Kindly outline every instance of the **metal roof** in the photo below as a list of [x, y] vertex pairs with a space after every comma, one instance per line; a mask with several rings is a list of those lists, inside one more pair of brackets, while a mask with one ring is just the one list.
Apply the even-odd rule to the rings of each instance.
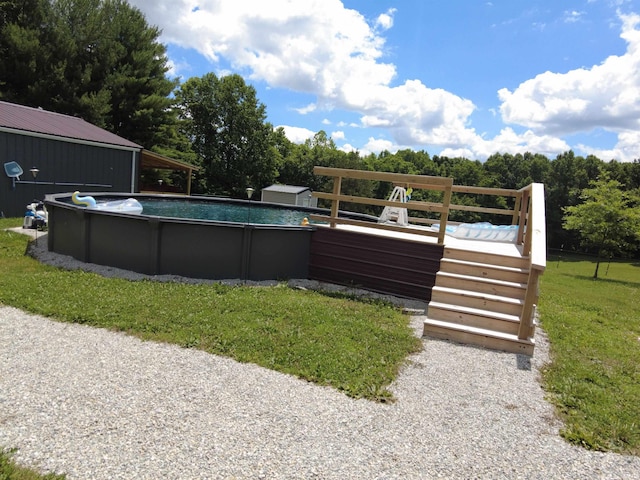
[[145, 149], [142, 151], [141, 162], [141, 166], [143, 167], [163, 169], [178, 170], [191, 172], [200, 170], [200, 167], [188, 163], [173, 159], [157, 153]]
[[80, 118], [52, 112], [38, 108], [34, 108], [0, 101], [0, 130], [18, 132], [40, 136], [50, 136], [117, 146], [138, 149], [143, 148], [137, 144], [87, 122]]
[[308, 187], [287, 185], [275, 184], [268, 187], [262, 189], [262, 191], [270, 191], [284, 193], [289, 193], [298, 194], [311, 189]]

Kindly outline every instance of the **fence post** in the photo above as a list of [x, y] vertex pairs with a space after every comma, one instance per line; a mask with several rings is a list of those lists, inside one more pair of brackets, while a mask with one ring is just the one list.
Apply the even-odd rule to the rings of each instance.
[[524, 340], [530, 338], [533, 334], [533, 321], [534, 305], [537, 303], [539, 294], [539, 284], [540, 270], [536, 269], [531, 269], [529, 275], [528, 283], [518, 332], [518, 338]]
[[446, 187], [444, 191], [443, 202], [443, 210], [440, 216], [440, 228], [438, 234], [438, 244], [443, 246], [445, 237], [448, 218], [452, 194], [452, 189], [453, 179], [450, 179], [450, 183]]
[[[332, 200], [331, 211], [331, 215], [332, 219], [337, 219], [339, 214], [339, 202], [338, 197], [341, 191], [341, 184], [342, 176], [333, 177], [334, 182], [333, 183], [333, 191], [334, 199]], [[330, 222], [330, 228], [335, 228], [336, 224], [335, 220]]]
[[[523, 190], [520, 208], [519, 217], [518, 244], [522, 244], [524, 240], [525, 227], [527, 231], [530, 230], [528, 224], [528, 216], [530, 205], [530, 192], [528, 188]], [[528, 255], [528, 250], [525, 245], [524, 255]], [[528, 247], [530, 248], [530, 243]]]

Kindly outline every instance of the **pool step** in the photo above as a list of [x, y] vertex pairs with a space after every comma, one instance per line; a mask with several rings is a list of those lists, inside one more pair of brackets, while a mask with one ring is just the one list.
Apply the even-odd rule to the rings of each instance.
[[516, 353], [533, 354], [534, 346], [533, 338], [525, 339], [518, 338], [529, 272], [527, 258], [455, 249], [445, 248], [440, 270], [437, 274], [423, 329], [423, 335], [428, 337], [448, 340]]
[[490, 349], [504, 351], [512, 353], [523, 354], [531, 356], [534, 353], [535, 343], [534, 339], [520, 340], [517, 335], [464, 325], [455, 324], [437, 320], [429, 319], [425, 321], [425, 328], [428, 332], [429, 337], [483, 347]]

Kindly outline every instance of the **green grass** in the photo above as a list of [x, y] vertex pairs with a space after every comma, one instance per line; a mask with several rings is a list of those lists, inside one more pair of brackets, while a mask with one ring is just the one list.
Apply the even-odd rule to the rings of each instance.
[[[199, 285], [106, 278], [82, 271], [68, 271], [45, 265], [25, 255], [28, 239], [25, 235], [2, 231], [0, 237], [0, 303], [59, 320], [95, 326], [128, 333], [143, 339], [177, 344], [183, 347], [200, 349], [296, 376], [323, 385], [331, 386], [352, 397], [381, 401], [393, 400], [388, 388], [409, 354], [421, 349], [421, 342], [413, 334], [404, 315], [392, 305], [291, 289], [284, 285], [275, 287], [242, 287], [219, 285]], [[1, 220], [0, 226], [11, 226], [11, 220]]]
[[42, 475], [34, 470], [22, 467], [15, 464], [12, 459], [11, 452], [4, 451], [0, 450], [0, 480], [63, 480], [67, 477], [65, 475], [47, 474]]
[[561, 433], [568, 441], [591, 449], [640, 455], [640, 262], [612, 262], [609, 267], [606, 262], [600, 266], [600, 279], [592, 279], [595, 262], [582, 258], [563, 257], [560, 262], [551, 257], [542, 278], [540, 307], [542, 326], [548, 334], [551, 345], [552, 363], [542, 372], [545, 388], [565, 425]]

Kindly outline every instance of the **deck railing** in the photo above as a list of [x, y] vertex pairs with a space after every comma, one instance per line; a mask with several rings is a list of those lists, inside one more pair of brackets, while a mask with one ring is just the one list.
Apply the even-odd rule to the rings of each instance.
[[[437, 237], [438, 244], [443, 245], [450, 211], [455, 210], [507, 216], [510, 224], [518, 226], [517, 244], [522, 246], [522, 255], [529, 258], [529, 277], [520, 322], [518, 337], [523, 340], [532, 337], [534, 332], [534, 312], [539, 293], [539, 278], [546, 266], [546, 242], [544, 186], [538, 183], [533, 183], [519, 190], [453, 185], [453, 178], [401, 174], [323, 167], [315, 166], [314, 174], [333, 177], [333, 193], [314, 192], [313, 197], [331, 201], [330, 216], [312, 215], [312, 219], [329, 222], [331, 227], [342, 224], [397, 231], [433, 237]], [[343, 179], [351, 179], [383, 181], [407, 188], [439, 191], [443, 191], [442, 202], [425, 202], [411, 200], [407, 202], [393, 201], [341, 194]], [[409, 217], [409, 223], [427, 225], [439, 224], [439, 231], [420, 227], [416, 225], [405, 226], [383, 223], [375, 223], [339, 217], [340, 202], [346, 202], [376, 206], [391, 206], [439, 214], [438, 218]], [[506, 197], [513, 198], [513, 207], [495, 208], [467, 205], [451, 204], [452, 193]]]
[[[328, 221], [333, 228], [337, 224], [344, 224], [396, 231], [434, 237], [438, 237], [438, 243], [443, 244], [449, 212], [453, 182], [453, 178], [402, 174], [322, 167], [316, 166], [314, 170], [314, 174], [333, 177], [333, 193], [313, 192], [314, 197], [331, 201], [330, 216], [312, 215], [312, 219], [320, 221]], [[388, 206], [435, 213], [439, 214], [440, 231], [434, 231], [384, 223], [375, 223], [339, 217], [339, 210], [340, 202], [345, 202], [377, 206]], [[363, 180], [384, 181], [399, 185], [410, 185], [416, 188], [443, 192], [442, 202], [419, 202], [410, 200], [407, 202], [393, 201], [350, 195], [342, 195], [342, 178]]]
[[533, 336], [535, 323], [534, 314], [539, 295], [539, 279], [546, 267], [546, 231], [544, 185], [539, 183], [533, 183], [518, 191], [522, 193], [521, 207], [519, 217], [519, 235], [518, 240], [523, 246], [522, 254], [529, 257], [529, 275], [524, 303], [520, 321], [518, 336], [521, 339], [527, 339]]

